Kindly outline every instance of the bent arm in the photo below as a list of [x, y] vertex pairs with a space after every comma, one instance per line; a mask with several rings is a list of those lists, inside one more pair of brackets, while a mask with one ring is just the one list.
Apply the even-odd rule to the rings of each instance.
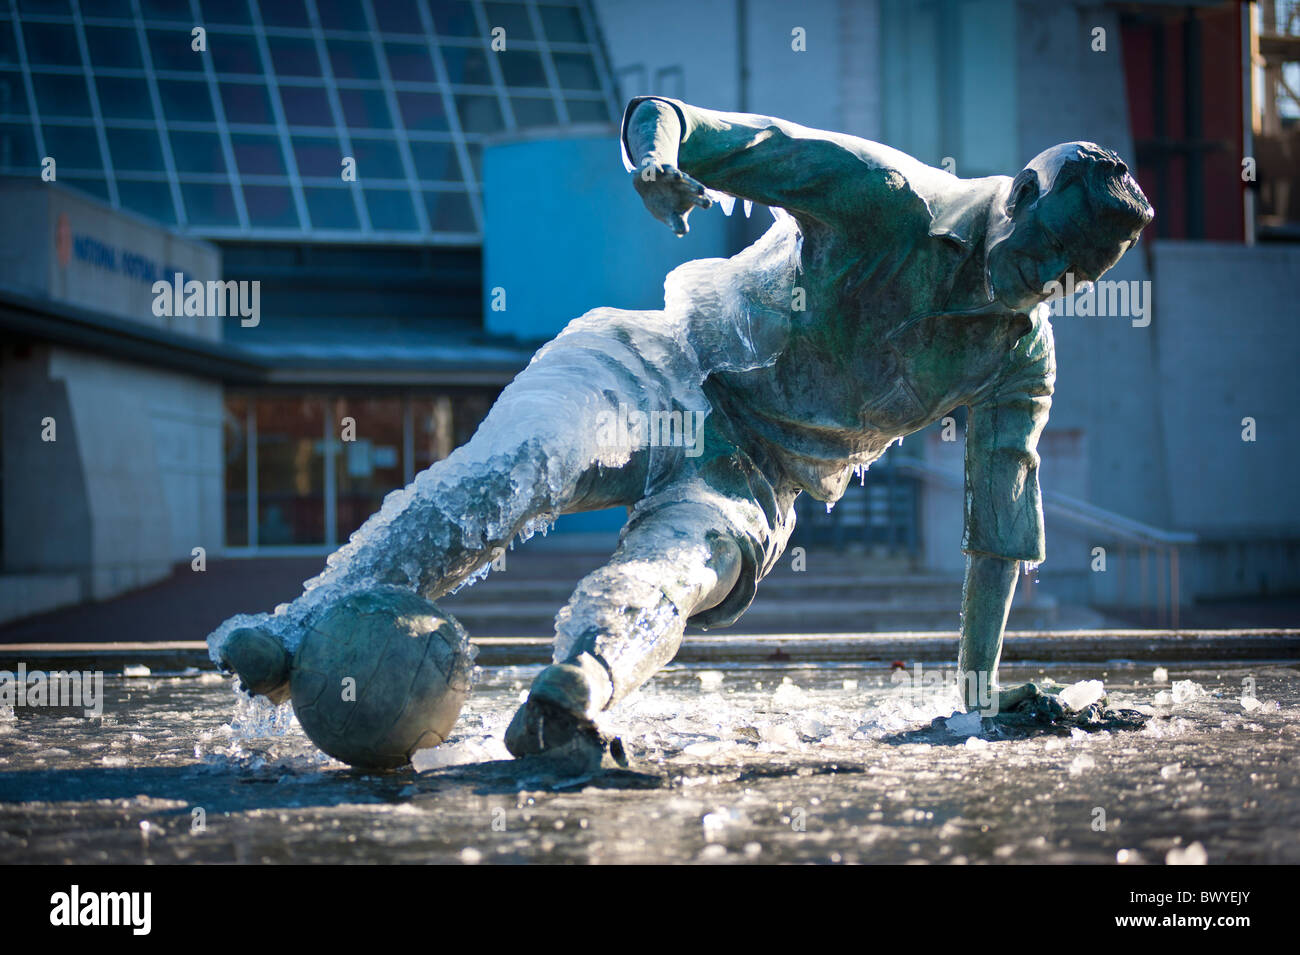
[[854, 137], [807, 128], [768, 116], [707, 110], [664, 97], [637, 97], [629, 103], [623, 123], [623, 145], [634, 168], [646, 159], [675, 166], [712, 189], [831, 223], [863, 213], [886, 196], [897, 192], [904, 179], [897, 171], [865, 156]]

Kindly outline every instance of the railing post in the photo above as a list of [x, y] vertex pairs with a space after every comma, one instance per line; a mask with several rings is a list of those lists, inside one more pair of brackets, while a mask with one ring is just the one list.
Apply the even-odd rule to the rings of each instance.
[[1166, 588], [1166, 576], [1167, 568], [1163, 559], [1168, 548], [1160, 547], [1156, 549], [1156, 558], [1153, 563], [1155, 576], [1155, 614], [1157, 626], [1168, 625], [1167, 608], [1165, 604]]
[[1144, 624], [1149, 622], [1148, 587], [1148, 548], [1144, 545], [1140, 550], [1140, 596], [1141, 618]]
[[1179, 553], [1178, 546], [1170, 547], [1169, 557], [1170, 563], [1170, 604], [1171, 626], [1175, 630], [1179, 628], [1180, 605], [1180, 576]]

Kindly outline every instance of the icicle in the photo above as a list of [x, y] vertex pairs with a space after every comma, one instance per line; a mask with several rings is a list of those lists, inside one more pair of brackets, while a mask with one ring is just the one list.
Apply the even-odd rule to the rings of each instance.
[[492, 563], [488, 562], [481, 567], [472, 574], [464, 579], [450, 590], [450, 594], [454, 595], [462, 590], [472, 586], [486, 577], [491, 571], [493, 567]]
[[750, 218], [753, 205], [752, 201], [746, 198], [743, 202], [743, 206], [744, 214], [747, 219]]
[[722, 208], [724, 215], [731, 216], [733, 211], [736, 200], [735, 196], [705, 187], [705, 194]]

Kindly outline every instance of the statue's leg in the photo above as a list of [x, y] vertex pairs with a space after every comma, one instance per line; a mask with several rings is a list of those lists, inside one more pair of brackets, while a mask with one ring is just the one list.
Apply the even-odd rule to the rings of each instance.
[[720, 604], [732, 591], [745, 569], [742, 548], [734, 537], [719, 528], [719, 515], [705, 504], [686, 502], [658, 510], [647, 518], [630, 524], [610, 562], [584, 578], [557, 617], [556, 664], [546, 668], [533, 683], [528, 700], [516, 715], [507, 732], [506, 745], [516, 757], [562, 748], [578, 733], [591, 730], [591, 716], [624, 698], [670, 661], [678, 651], [688, 618]]
[[232, 618], [208, 639], [219, 662], [243, 675], [246, 669], [265, 677], [258, 684], [278, 684], [279, 666], [266, 666], [263, 657], [278, 656], [277, 644], [292, 653], [315, 615], [342, 596], [377, 586], [399, 586], [436, 600], [485, 565], [533, 522], [549, 522], [566, 511], [632, 503], [644, 493], [647, 452], [609, 443], [601, 428], [622, 404], [641, 405], [647, 400], [629, 370], [594, 347], [553, 347], [533, 362], [503, 392], [471, 440], [417, 476], [412, 484], [387, 496], [382, 507], [329, 559], [324, 572], [306, 583], [303, 595], [274, 614]]

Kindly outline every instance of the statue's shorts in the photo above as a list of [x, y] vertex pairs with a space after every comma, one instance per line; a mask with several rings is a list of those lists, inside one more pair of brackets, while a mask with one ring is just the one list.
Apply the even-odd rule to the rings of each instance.
[[[517, 380], [520, 384], [535, 371], [564, 368], [568, 379], [581, 382], [588, 395], [596, 388], [604, 394], [604, 412], [617, 416], [620, 404], [639, 412], [678, 412], [704, 422], [692, 442], [650, 442], [644, 490], [627, 501], [632, 513], [623, 531], [624, 546], [652, 548], [659, 536], [634, 532], [646, 522], [665, 523], [705, 542], [717, 536], [735, 543], [742, 564], [737, 582], [722, 603], [692, 616], [689, 622], [702, 626], [727, 626], [735, 622], [753, 601], [758, 581], [770, 571], [783, 552], [794, 526], [794, 501], [798, 491], [779, 466], [720, 409], [712, 407], [702, 388], [705, 377], [694, 355], [663, 322], [663, 312], [633, 312], [601, 308], [581, 317], [545, 347]], [[599, 487], [591, 488], [591, 498], [602, 498]], [[574, 500], [572, 509], [584, 509], [581, 500]]]
[[705, 421], [702, 454], [693, 458], [682, 455], [662, 470], [654, 489], [633, 508], [625, 536], [643, 521], [658, 521], [688, 527], [703, 540], [716, 536], [735, 543], [742, 563], [736, 584], [720, 604], [692, 616], [688, 622], [699, 626], [724, 627], [736, 622], [754, 599], [758, 581], [771, 571], [784, 551], [795, 524], [793, 504], [798, 491], [791, 483], [775, 478], [771, 465], [744, 447], [734, 437], [736, 430], [722, 414], [714, 412]]

